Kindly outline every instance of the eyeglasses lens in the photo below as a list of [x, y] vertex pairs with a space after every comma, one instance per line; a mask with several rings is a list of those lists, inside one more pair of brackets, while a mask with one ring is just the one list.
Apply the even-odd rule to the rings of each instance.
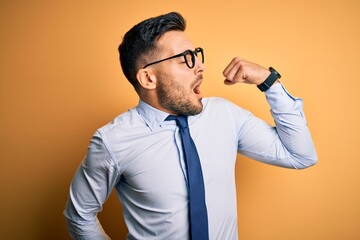
[[187, 65], [189, 68], [193, 68], [194, 66], [194, 55], [192, 51], [188, 50], [188, 52], [187, 50], [184, 56], [185, 60], [185, 61]]
[[[186, 51], [185, 56], [184, 54], [185, 61], [187, 65], [189, 68], [193, 68], [195, 66], [196, 56], [203, 64], [204, 62], [203, 50], [200, 48], [198, 48], [194, 50], [196, 51], [192, 51], [190, 50]], [[197, 53], [201, 52], [200, 53], [200, 54]]]

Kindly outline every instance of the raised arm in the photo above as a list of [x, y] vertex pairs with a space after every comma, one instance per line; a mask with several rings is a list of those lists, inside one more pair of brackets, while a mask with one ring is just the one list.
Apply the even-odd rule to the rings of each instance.
[[[305, 117], [302, 107], [303, 103], [302, 99], [292, 97], [277, 80], [275, 84], [265, 91], [266, 98], [270, 106], [272, 115], [275, 122], [275, 127], [272, 126], [260, 119], [250, 114], [242, 125], [239, 131], [239, 137], [238, 152], [254, 159], [273, 165], [290, 168], [302, 169], [314, 165], [317, 161], [317, 155]], [[223, 73], [226, 78], [225, 84], [234, 84], [239, 82], [260, 85], [270, 75], [270, 71], [267, 69], [258, 65], [239, 58], [234, 58], [226, 68]]]

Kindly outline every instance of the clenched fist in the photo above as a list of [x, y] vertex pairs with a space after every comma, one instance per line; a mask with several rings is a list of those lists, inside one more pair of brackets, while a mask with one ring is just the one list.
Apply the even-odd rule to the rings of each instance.
[[265, 80], [270, 74], [269, 70], [259, 65], [240, 58], [235, 56], [223, 72], [225, 78], [224, 83], [227, 85], [231, 85], [237, 83], [241, 83], [254, 84], [258, 85], [265, 81]]

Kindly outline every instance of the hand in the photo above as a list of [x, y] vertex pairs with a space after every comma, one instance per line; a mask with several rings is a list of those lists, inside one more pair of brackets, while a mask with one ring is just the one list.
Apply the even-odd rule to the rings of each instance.
[[258, 85], [265, 81], [265, 80], [270, 74], [269, 70], [259, 65], [245, 60], [235, 56], [223, 72], [224, 78], [225, 76], [224, 84], [228, 85], [232, 85], [238, 83], [254, 84]]

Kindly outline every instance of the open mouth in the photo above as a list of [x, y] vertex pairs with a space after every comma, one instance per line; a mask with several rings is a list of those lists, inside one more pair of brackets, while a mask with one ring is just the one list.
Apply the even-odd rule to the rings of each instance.
[[202, 83], [201, 79], [194, 87], [193, 90], [194, 93], [200, 97], [201, 97], [201, 91], [200, 87]]

